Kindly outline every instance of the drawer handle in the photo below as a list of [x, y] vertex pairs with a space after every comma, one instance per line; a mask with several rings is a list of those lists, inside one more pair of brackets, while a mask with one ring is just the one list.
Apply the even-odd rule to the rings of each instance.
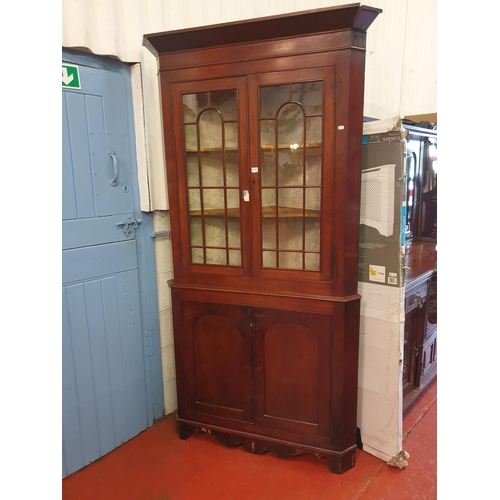
[[420, 293], [420, 291], [417, 291], [414, 295], [415, 300], [417, 301], [418, 307], [420, 310], [423, 306], [424, 301]]

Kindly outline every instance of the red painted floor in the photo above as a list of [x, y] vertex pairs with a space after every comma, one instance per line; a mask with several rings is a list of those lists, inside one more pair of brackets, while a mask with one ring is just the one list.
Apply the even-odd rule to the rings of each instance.
[[112, 452], [62, 481], [62, 500], [128, 500], [313, 500], [384, 500], [437, 499], [437, 451], [436, 440], [437, 418], [437, 382], [435, 382], [410, 410], [404, 420], [404, 448], [410, 455], [407, 469], [393, 468], [368, 453], [357, 449], [356, 466], [341, 476], [330, 473], [325, 459], [304, 455], [289, 459], [279, 459], [270, 453], [260, 456], [249, 453], [240, 448], [229, 449], [207, 434], [197, 433], [185, 441], [179, 439], [175, 431], [175, 418], [172, 414]]

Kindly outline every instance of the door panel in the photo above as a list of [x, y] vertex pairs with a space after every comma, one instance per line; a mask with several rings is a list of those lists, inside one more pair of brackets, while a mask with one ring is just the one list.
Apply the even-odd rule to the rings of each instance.
[[196, 399], [199, 403], [232, 408], [243, 411], [244, 403], [243, 399], [244, 379], [243, 369], [240, 363], [244, 350], [243, 340], [238, 329], [238, 325], [229, 318], [219, 315], [208, 315], [197, 319], [193, 326], [193, 338], [195, 363]]
[[185, 401], [188, 412], [201, 413], [240, 420], [250, 421], [252, 412], [251, 337], [251, 323], [247, 308], [215, 304], [187, 303], [182, 304], [182, 324], [184, 345], [182, 364], [184, 368], [183, 377], [185, 388]]
[[[62, 162], [63, 166], [62, 173], [62, 220], [75, 219], [78, 217], [77, 196], [75, 186], [75, 177], [74, 168], [63, 167], [68, 166], [73, 164], [72, 157], [72, 150], [70, 142], [69, 121], [67, 115], [64, 111], [66, 108], [66, 100], [63, 93], [62, 139]], [[78, 154], [74, 161], [78, 161]]]
[[69, 321], [69, 314], [67, 303], [66, 290], [63, 288], [62, 299], [62, 409], [63, 419], [62, 417], [63, 453], [63, 477], [79, 469], [85, 461], [82, 437], [80, 430], [80, 416], [77, 389], [75, 379], [76, 375], [72, 352]]
[[131, 231], [128, 235], [122, 230], [114, 230], [116, 226], [124, 221], [123, 214], [114, 216], [74, 220], [66, 220], [62, 222], [62, 249], [66, 250], [70, 249], [128, 240], [134, 240], [135, 233]]
[[403, 377], [403, 397], [413, 390], [417, 380], [416, 376], [418, 349], [418, 343], [417, 334], [421, 321], [421, 310], [417, 308], [405, 316], [404, 331], [404, 347], [403, 370], [402, 379]]
[[[88, 82], [95, 80], [103, 82], [103, 87], [99, 96], [67, 91], [63, 91], [62, 105], [63, 109], [63, 140], [68, 140], [69, 155], [66, 151], [68, 170], [65, 174], [67, 181], [64, 185], [70, 188], [63, 191], [63, 207], [72, 204], [75, 199], [77, 208], [76, 218], [82, 219], [88, 217], [103, 216], [131, 212], [133, 208], [133, 200], [130, 175], [131, 161], [128, 143], [128, 132], [122, 128], [129, 122], [123, 104], [126, 100], [124, 76], [107, 71], [105, 76], [100, 74], [103, 70], [94, 68], [80, 67], [81, 78]], [[116, 187], [109, 183], [114, 177], [114, 166], [110, 151], [116, 155], [118, 175]], [[110, 79], [115, 86], [104, 85], [104, 79]], [[69, 219], [72, 213], [63, 214], [63, 219]], [[92, 92], [98, 92], [99, 88], [93, 88]], [[70, 181], [71, 177], [73, 181], [72, 187]]]
[[424, 386], [431, 378], [437, 365], [437, 328], [428, 336], [422, 347], [422, 354], [420, 370], [420, 374], [419, 385]]
[[[75, 380], [75, 390], [78, 400], [79, 431], [82, 437], [83, 451], [83, 460], [87, 463], [96, 457], [100, 456], [98, 430], [92, 371], [91, 357], [88, 334], [87, 313], [86, 314], [84, 284], [78, 284], [64, 290], [69, 321], [69, 330], [67, 334], [69, 338], [69, 350], [62, 355], [71, 356]], [[63, 442], [67, 437], [63, 435]], [[64, 380], [67, 374], [63, 374]], [[63, 421], [65, 416], [63, 413]]]
[[137, 252], [135, 240], [128, 242], [121, 242], [111, 243], [103, 245], [75, 248], [63, 251], [62, 261], [63, 265], [63, 283], [66, 283], [93, 278], [122, 271], [133, 269], [137, 269]]
[[[62, 244], [63, 311], [62, 333], [63, 391], [62, 396], [63, 476], [72, 473], [105, 454], [142, 431], [163, 413], [163, 394], [158, 402], [156, 377], [161, 381], [161, 366], [153, 362], [152, 331], [148, 324], [157, 309], [157, 303], [150, 302], [149, 289], [141, 272], [145, 272], [144, 257], [147, 245], [153, 246], [152, 238], [142, 236], [140, 225], [125, 232], [123, 223], [139, 220], [137, 179], [133, 141], [130, 75], [127, 65], [69, 51], [71, 56], [63, 51], [63, 61], [78, 63], [82, 90], [62, 90], [62, 216]], [[143, 333], [147, 330], [150, 338], [148, 352], [144, 351]], [[153, 408], [156, 401], [161, 408]], [[116, 176], [116, 184], [110, 182]]]
[[[87, 127], [85, 104], [85, 95], [81, 95], [70, 92], [62, 91], [62, 103], [63, 141], [68, 142], [69, 155], [64, 159], [63, 170], [63, 178], [71, 179], [73, 183], [67, 182], [68, 189], [63, 191], [63, 207], [70, 201], [76, 205], [75, 218], [95, 217], [92, 175], [90, 157], [91, 156], [88, 137], [89, 133]], [[68, 135], [64, 136], [66, 130]]]
[[255, 342], [255, 357], [254, 378], [256, 398], [256, 422], [265, 427], [286, 430], [300, 434], [328, 437], [331, 394], [330, 388], [331, 370], [331, 317], [318, 314], [298, 313], [268, 309], [256, 309], [254, 314]]
[[[303, 326], [289, 323], [281, 323], [270, 326], [266, 331], [264, 337], [264, 356], [265, 390], [264, 404], [265, 414], [274, 417], [311, 423], [318, 425], [318, 375], [317, 370], [319, 353], [317, 339], [312, 333], [310, 329]], [[296, 406], [295, 402], [300, 400], [301, 404]]]

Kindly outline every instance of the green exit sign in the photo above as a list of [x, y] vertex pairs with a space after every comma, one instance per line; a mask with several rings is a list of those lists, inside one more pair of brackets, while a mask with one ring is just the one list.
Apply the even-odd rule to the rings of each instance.
[[62, 88], [81, 89], [79, 70], [78, 66], [69, 64], [62, 64]]

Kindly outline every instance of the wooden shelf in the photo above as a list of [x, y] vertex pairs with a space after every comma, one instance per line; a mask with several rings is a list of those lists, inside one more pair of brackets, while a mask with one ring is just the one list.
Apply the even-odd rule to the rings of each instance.
[[[298, 148], [292, 150], [290, 147], [290, 144], [279, 144], [277, 148], [279, 150], [290, 150], [291, 152], [295, 152], [304, 149], [304, 146], [304, 145], [299, 145]], [[317, 149], [322, 147], [322, 143], [310, 143], [305, 145], [307, 149]], [[276, 145], [262, 145], [261, 144], [260, 149], [266, 151], [272, 151], [276, 149]]]
[[[320, 210], [315, 210], [305, 209], [305, 215], [303, 209], [298, 208], [284, 207], [278, 207], [278, 218], [300, 218], [304, 216], [304, 214], [306, 218], [320, 218]], [[270, 206], [262, 207], [262, 218], [269, 219], [276, 218], [276, 207]]]
[[[304, 214], [302, 209], [287, 207], [278, 207], [278, 218], [300, 218], [304, 216], [307, 218], [319, 218], [320, 214], [320, 210], [314, 210], [306, 209]], [[267, 206], [262, 208], [262, 219], [271, 219], [276, 218], [276, 207], [271, 206]], [[210, 210], [205, 210], [203, 214], [206, 217], [224, 217], [225, 213], [224, 209], [212, 209]], [[240, 218], [240, 212], [239, 208], [229, 208], [227, 211], [227, 218]], [[190, 217], [196, 217], [201, 216], [201, 210], [190, 211]]]
[[190, 153], [191, 154], [201, 152], [199, 153], [219, 152], [217, 153], [228, 152], [238, 152], [238, 147], [232, 146], [231, 147], [227, 147], [223, 149], [218, 147], [208, 148], [203, 148], [199, 150], [196, 148], [187, 148], [185, 149], [186, 153]]

